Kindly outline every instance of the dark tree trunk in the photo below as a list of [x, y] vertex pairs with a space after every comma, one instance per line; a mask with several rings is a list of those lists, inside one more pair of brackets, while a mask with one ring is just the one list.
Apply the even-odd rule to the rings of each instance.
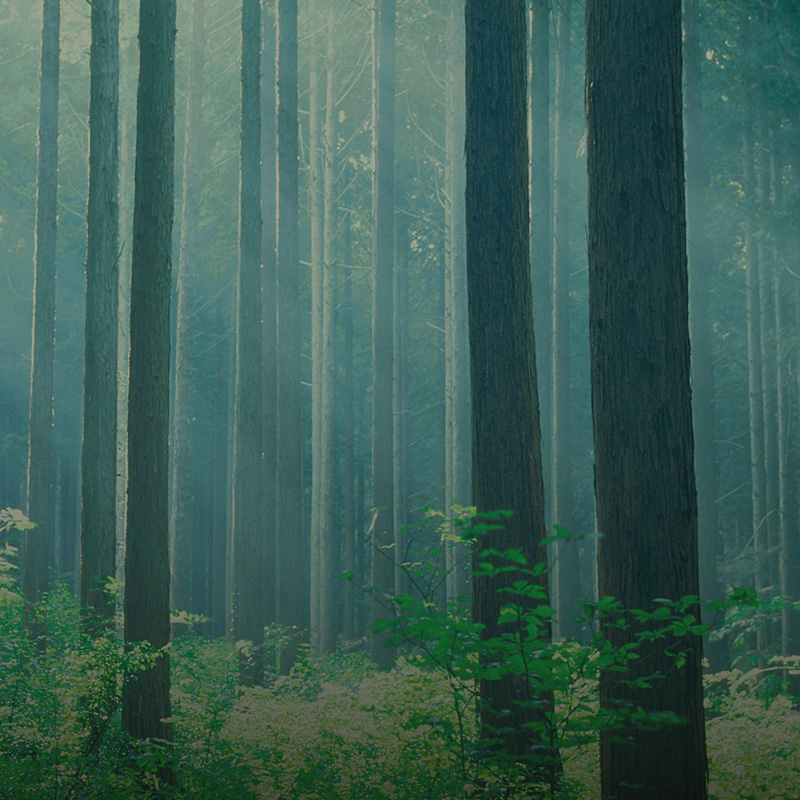
[[[515, 0], [497, 5], [475, 0], [466, 0], [466, 223], [472, 410], [472, 495], [479, 517], [486, 512], [511, 511], [512, 517], [501, 520], [501, 529], [482, 536], [473, 546], [473, 568], [478, 569], [484, 549], [519, 549], [530, 567], [547, 559], [540, 543], [545, 534], [541, 452], [529, 258], [526, 92], [525, 0]], [[552, 698], [539, 695], [524, 678], [507, 675], [498, 680], [483, 680], [480, 687], [482, 731], [487, 735], [494, 726], [506, 728], [502, 743], [513, 757], [530, 756], [532, 746], [550, 748], [548, 711]], [[500, 610], [510, 599], [499, 590], [521, 577], [517, 572], [504, 572], [501, 577], [473, 577], [473, 618], [484, 626], [481, 636], [487, 640], [510, 632], [525, 635], [511, 624], [499, 625]], [[546, 593], [545, 576], [539, 579]]]
[[164, 649], [170, 637], [169, 602], [168, 504], [169, 494], [168, 467], [171, 262], [173, 215], [174, 143], [174, 72], [176, 0], [141, 0], [139, 25], [140, 63], [137, 102], [137, 129], [132, 263], [131, 272], [130, 381], [128, 415], [128, 502], [125, 560], [124, 634], [126, 643], [148, 642], [160, 652], [154, 664], [125, 687], [122, 710], [123, 729], [135, 738], [171, 740], [169, 689], [169, 653]]
[[34, 636], [43, 635], [45, 630], [36, 619], [35, 608], [48, 586], [49, 578], [53, 505], [52, 471], [53, 466], [53, 380], [55, 309], [58, 154], [58, 113], [60, 0], [44, 0], [41, 55], [35, 235], [31, 375], [27, 478], [27, 516], [37, 526], [26, 535], [23, 578], [26, 624]]
[[[363, 576], [356, 571], [356, 547], [361, 545], [356, 539], [355, 455], [354, 382], [354, 365], [352, 269], [350, 269], [344, 280], [344, 294], [341, 318], [343, 327], [344, 365], [343, 409], [344, 417], [344, 540], [343, 555], [345, 571], [355, 576], [344, 583], [343, 628], [345, 639], [352, 640], [356, 635], [356, 607], [355, 580], [363, 581]], [[352, 254], [350, 220], [350, 213], [346, 212], [344, 222], [343, 242], [344, 246], [344, 264], [348, 267], [352, 265]]]
[[119, 154], [118, 150], [119, 52], [118, 36], [119, 18], [117, 0], [92, 3], [91, 12], [92, 40], [90, 60], [89, 155], [89, 192], [87, 218], [86, 290], [83, 433], [81, 464], [81, 605], [91, 625], [90, 608], [105, 626], [113, 625], [114, 597], [104, 589], [106, 581], [115, 576], [116, 544], [117, 374], [119, 258]]
[[[599, 594], [619, 599], [624, 609], [655, 610], [654, 598], [676, 599], [698, 594], [697, 527], [692, 442], [681, 101], [681, 0], [652, 2], [589, 0], [587, 4], [587, 132], [589, 187], [589, 259], [592, 395], [598, 528], [602, 534], [598, 550]], [[662, 800], [706, 798], [706, 763], [701, 672], [701, 639], [688, 634], [666, 649], [663, 641], [640, 641], [637, 658], [626, 673], [608, 671], [601, 673], [600, 704], [611, 713], [641, 706], [647, 712], [677, 714], [684, 724], [663, 724], [650, 731], [630, 723], [601, 735], [602, 794], [608, 798]], [[615, 649], [637, 641], [643, 625], [632, 621], [627, 629], [605, 624], [605, 633]], [[629, 681], [659, 673], [652, 689], [636, 688]], [[682, 650], [686, 661], [680, 668], [670, 650]]]

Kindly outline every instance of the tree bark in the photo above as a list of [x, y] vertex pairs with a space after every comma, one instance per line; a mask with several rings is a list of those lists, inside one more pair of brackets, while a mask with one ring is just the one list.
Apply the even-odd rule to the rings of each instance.
[[37, 526], [27, 533], [24, 554], [23, 587], [26, 626], [34, 637], [44, 636], [43, 621], [36, 619], [36, 607], [49, 584], [51, 526], [53, 515], [52, 479], [53, 461], [53, 375], [55, 318], [58, 152], [59, 33], [60, 29], [60, 0], [44, 0], [43, 11], [38, 141], [31, 366], [27, 479], [27, 517]]
[[[472, 495], [478, 515], [509, 510], [513, 516], [500, 520], [501, 529], [482, 535], [472, 548], [474, 570], [484, 561], [497, 561], [482, 555], [488, 547], [501, 552], [517, 547], [531, 569], [537, 563], [546, 564], [546, 555], [540, 544], [545, 535], [544, 504], [528, 233], [529, 216], [527, 159], [525, 2], [518, 0], [496, 5], [474, 0], [466, 1], [466, 227], [472, 410]], [[509, 676], [480, 682], [480, 716], [483, 735], [491, 735], [492, 728], [503, 727], [502, 744], [513, 758], [530, 757], [532, 747], [543, 748], [551, 781], [555, 770], [548, 713], [552, 698], [537, 694], [524, 677]], [[481, 635], [485, 641], [509, 633], [524, 637], [524, 631], [499, 623], [500, 610], [510, 599], [499, 590], [529, 576], [507, 571], [499, 578], [473, 576], [473, 619], [484, 626]], [[546, 575], [538, 578], [546, 594]]]
[[[263, 528], [261, 514], [261, 300], [261, 189], [260, 166], [261, 157], [260, 76], [261, 0], [242, 0], [241, 117], [239, 267], [237, 294], [237, 328], [234, 430], [232, 559], [232, 632], [234, 643], [244, 639], [257, 647], [263, 642]], [[247, 672], [252, 680], [259, 681], [260, 668], [257, 662], [249, 665]]]
[[[612, 618], [604, 621], [604, 632], [615, 650], [636, 643], [638, 656], [625, 673], [603, 671], [600, 681], [600, 703], [610, 714], [621, 714], [622, 729], [600, 733], [602, 796], [631, 800], [706, 799], [706, 762], [701, 675], [702, 642], [689, 633], [670, 646], [639, 638], [647, 628], [625, 613], [631, 609], [655, 610], [654, 598], [677, 599], [698, 594], [697, 529], [691, 414], [681, 92], [681, 0], [652, 2], [588, 0], [586, 10], [587, 50], [587, 136], [589, 188], [589, 263], [592, 396], [598, 529], [602, 532], [598, 550], [599, 595], [617, 598], [628, 627], [614, 627]], [[638, 726], [624, 715], [640, 706], [647, 712], [679, 715], [685, 723]], [[657, 673], [653, 688], [639, 688], [631, 682]], [[671, 650], [682, 650], [686, 662], [679, 667]]]
[[[277, 519], [276, 523], [277, 607], [278, 623], [296, 629], [298, 634], [309, 625], [308, 583], [302, 520], [303, 491], [302, 480], [302, 399], [301, 395], [298, 212], [297, 4], [297, 0], [277, 0], [277, 89], [278, 93], [277, 136], [278, 157], [277, 226], [277, 348], [278, 354], [277, 377], [278, 399], [277, 435]], [[288, 647], [281, 656], [281, 671], [288, 671], [294, 660], [294, 647]]]
[[130, 382], [128, 414], [128, 504], [125, 561], [124, 636], [128, 645], [147, 641], [159, 652], [155, 664], [125, 686], [122, 708], [122, 729], [135, 738], [171, 740], [169, 681], [169, 654], [164, 648], [169, 643], [168, 462], [171, 258], [173, 216], [174, 146], [174, 66], [176, 9], [174, 0], [141, 0], [139, 35], [140, 50], [132, 262]]
[[98, 622], [104, 627], [112, 627], [115, 603], [113, 595], [106, 590], [106, 581], [115, 576], [116, 544], [117, 379], [119, 257], [119, 45], [118, 41], [119, 13], [117, 0], [92, 3], [91, 11], [92, 42], [90, 54], [89, 161], [89, 192], [87, 217], [86, 296], [83, 433], [81, 464], [81, 604], [89, 630]]

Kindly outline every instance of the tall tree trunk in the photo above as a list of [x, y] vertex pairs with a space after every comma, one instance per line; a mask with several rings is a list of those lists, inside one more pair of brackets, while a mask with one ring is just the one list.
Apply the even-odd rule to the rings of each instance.
[[[554, 260], [553, 276], [552, 423], [552, 520], [574, 536], [572, 473], [570, 435], [571, 431], [569, 278], [570, 272], [569, 155], [572, 150], [569, 138], [569, 102], [568, 89], [570, 58], [571, 0], [561, 0], [558, 10], [558, 23], [555, 109]], [[579, 611], [577, 603], [581, 598], [579, 542], [561, 539], [556, 544], [553, 568], [558, 630], [561, 637], [578, 638], [582, 627], [573, 618]]]
[[[311, 407], [311, 505], [310, 528], [311, 541], [310, 552], [310, 594], [311, 642], [314, 652], [319, 650], [320, 622], [320, 517], [322, 441], [322, 385], [323, 359], [322, 330], [322, 295], [324, 264], [324, 232], [323, 228], [324, 180], [322, 150], [323, 145], [322, 92], [324, 76], [320, 68], [318, 45], [314, 42], [309, 73], [309, 158], [308, 176], [311, 258]], [[316, 17], [316, 7], [312, 4], [311, 15]]]
[[264, 587], [263, 607], [265, 625], [276, 621], [276, 465], [277, 365], [276, 346], [277, 342], [276, 221], [277, 204], [276, 123], [276, 0], [263, 0], [262, 5], [261, 95], [261, 131], [262, 283], [262, 428], [263, 474], [262, 517], [264, 529], [263, 561]]
[[193, 442], [193, 423], [195, 312], [194, 290], [196, 263], [199, 253], [198, 243], [200, 207], [200, 155], [198, 151], [202, 132], [202, 106], [205, 33], [205, 0], [194, 0], [192, 18], [192, 48], [186, 104], [186, 128], [183, 158], [183, 182], [181, 236], [177, 283], [177, 314], [176, 337], [171, 520], [171, 603], [173, 610], [192, 611], [192, 596], [193, 510], [195, 500]]
[[[242, 0], [242, 13], [240, 225], [239, 264], [237, 300], [236, 388], [235, 393], [234, 434], [232, 560], [232, 633], [234, 641], [247, 640], [257, 647], [263, 642], [263, 529], [261, 515], [261, 302], [261, 206], [260, 149], [261, 145], [260, 88], [260, 55], [261, 17], [260, 0]], [[250, 678], [258, 681], [261, 670], [256, 662], [247, 669]]]
[[[393, 329], [394, 183], [394, 143], [395, 29], [396, 0], [376, 0], [373, 21], [372, 146], [374, 164], [372, 189], [373, 199], [372, 305], [373, 383], [372, 448], [372, 505], [375, 511], [372, 526], [372, 584], [376, 591], [372, 594], [371, 615], [373, 623], [391, 615], [387, 599], [394, 585], [393, 548], [394, 541], [393, 480]], [[385, 635], [372, 633], [371, 652], [373, 660], [385, 666], [391, 665], [394, 657], [393, 649], [385, 645]]]
[[[451, 516], [453, 507], [468, 507], [471, 503], [470, 484], [471, 480], [470, 457], [471, 433], [469, 367], [469, 343], [466, 274], [464, 127], [464, 3], [458, 0], [450, 5], [448, 40], [446, 128], [446, 265], [447, 309], [445, 314], [447, 387], [446, 401], [447, 429], [446, 454], [447, 471], [446, 486], [446, 514]], [[449, 599], [467, 595], [469, 588], [469, 551], [465, 545], [447, 546], [447, 594]]]
[[336, 605], [339, 545], [336, 526], [336, 379], [337, 366], [336, 349], [336, 316], [338, 272], [337, 266], [338, 206], [336, 195], [336, 178], [338, 170], [335, 65], [335, 48], [333, 36], [335, 17], [331, 9], [328, 15], [326, 68], [326, 110], [324, 134], [323, 270], [321, 336], [322, 342], [321, 397], [319, 529], [320, 547], [320, 647], [323, 652], [333, 652], [336, 646], [337, 626]]
[[52, 493], [53, 447], [53, 373], [54, 351], [57, 212], [59, 49], [60, 13], [59, 0], [44, 0], [43, 11], [38, 141], [31, 368], [27, 480], [27, 516], [37, 525], [26, 537], [23, 589], [26, 623], [33, 636], [44, 635], [44, 627], [37, 622], [35, 608], [48, 586], [50, 561], [50, 543], [53, 512]]
[[[552, 463], [552, 351], [553, 324], [552, 289], [553, 246], [552, 181], [550, 142], [550, 0], [530, 0], [529, 69], [529, 86], [528, 127], [530, 139], [530, 251], [534, 309], [535, 336], [538, 358], [543, 453], [543, 463], [549, 469]], [[550, 503], [552, 477], [544, 472], [546, 506]]]
[[[472, 495], [478, 515], [507, 510], [513, 515], [500, 521], [500, 529], [487, 532], [472, 546], [473, 567], [477, 572], [482, 561], [496, 561], [482, 554], [487, 547], [502, 552], [516, 547], [526, 559], [529, 568], [547, 560], [540, 543], [545, 533], [541, 453], [530, 270], [525, 78], [525, 0], [515, 0], [495, 6], [478, 0], [466, 0], [466, 226], [472, 409]], [[480, 715], [483, 735], [493, 736], [492, 730], [501, 725], [503, 746], [516, 759], [543, 752], [550, 780], [554, 780], [555, 759], [550, 759], [552, 742], [548, 714], [552, 698], [540, 695], [524, 677], [506, 675], [497, 680], [480, 681]], [[473, 619], [484, 626], [481, 635], [484, 641], [508, 634], [524, 637], [520, 622], [499, 624], [500, 611], [509, 598], [500, 590], [527, 576], [505, 571], [500, 577], [473, 576]], [[546, 576], [539, 577], [546, 598]]]
[[[278, 354], [277, 377], [278, 399], [277, 435], [277, 519], [276, 523], [277, 607], [278, 622], [285, 626], [308, 627], [308, 584], [302, 518], [303, 491], [302, 484], [302, 409], [301, 400], [298, 209], [297, 4], [297, 0], [277, 0], [278, 19], [277, 34], [277, 75], [278, 105], [277, 128], [278, 167], [277, 217], [277, 348]], [[294, 660], [294, 648], [290, 647], [282, 654], [281, 669], [287, 672]]]
[[[87, 623], [102, 622], [106, 627], [113, 624], [114, 596], [106, 590], [106, 581], [115, 576], [116, 546], [117, 377], [119, 257], [119, 180], [118, 123], [119, 85], [118, 0], [93, 3], [91, 9], [92, 42], [90, 56], [89, 157], [89, 192], [87, 218], [86, 305], [83, 435], [81, 462], [81, 603]], [[91, 620], [90, 608], [98, 619]]]
[[[656, 610], [655, 598], [677, 599], [698, 594], [697, 529], [691, 413], [681, 94], [681, 0], [643, 4], [635, 0], [587, 0], [587, 128], [589, 192], [589, 265], [591, 360], [598, 529], [602, 532], [598, 550], [599, 595], [615, 597], [625, 609]], [[602, 795], [627, 800], [706, 799], [706, 762], [701, 675], [701, 638], [688, 633], [670, 646], [640, 638], [646, 627], [622, 611], [625, 628], [605, 620], [604, 633], [615, 650], [636, 643], [638, 656], [625, 673], [603, 671], [600, 680], [600, 704], [612, 714], [639, 707], [650, 713], [675, 714], [686, 722], [647, 727], [623, 720], [624, 728], [601, 732], [600, 750]], [[638, 688], [635, 680], [657, 674], [653, 688]], [[682, 650], [685, 663], [679, 667], [671, 650]]]
[[[344, 420], [344, 571], [354, 576], [344, 583], [343, 626], [345, 640], [353, 640], [356, 635], [356, 610], [355, 579], [363, 581], [356, 568], [356, 547], [361, 545], [356, 540], [355, 455], [354, 384], [353, 299], [352, 284], [353, 270], [349, 269], [343, 283], [344, 294], [341, 317], [343, 330], [344, 362], [343, 412]], [[346, 267], [352, 267], [352, 254], [350, 220], [350, 212], [346, 211], [344, 221], [343, 241], [344, 249], [343, 258]]]
[[141, 0], [139, 37], [140, 47], [132, 262], [130, 383], [128, 415], [128, 503], [125, 563], [124, 637], [127, 644], [148, 642], [159, 652], [155, 663], [125, 686], [122, 709], [123, 730], [137, 738], [171, 740], [169, 681], [169, 655], [165, 648], [169, 641], [168, 464], [171, 261], [173, 214], [174, 146], [175, 0]]
[[[742, 185], [744, 196], [744, 242], [746, 273], [746, 289], [750, 439], [752, 518], [755, 588], [761, 597], [768, 586], [767, 535], [767, 512], [763, 392], [761, 310], [761, 284], [759, 256], [755, 233], [756, 185], [752, 93], [748, 72], [750, 61], [750, 43], [747, 28], [749, 21], [743, 13], [740, 20], [740, 33], [743, 68], [742, 81], [743, 113], [743, 170]], [[758, 651], [764, 651], [766, 626], [760, 625], [756, 637]]]
[[394, 514], [395, 557], [394, 594], [407, 594], [411, 588], [406, 570], [409, 557], [410, 539], [408, 529], [409, 522], [408, 453], [408, 333], [409, 319], [408, 296], [408, 256], [409, 248], [408, 223], [406, 219], [399, 219], [395, 227], [395, 247], [393, 289], [393, 345], [394, 349], [393, 370], [393, 398], [394, 440], [393, 444]]
[[[722, 599], [722, 591], [717, 575], [717, 561], [722, 553], [715, 506], [716, 496], [716, 476], [714, 438], [714, 380], [709, 311], [711, 258], [706, 233], [707, 220], [705, 194], [708, 183], [707, 167], [704, 152], [701, 70], [702, 52], [698, 30], [699, 20], [698, 0], [685, 0], [684, 20], [685, 40], [684, 46], [686, 210], [687, 214], [687, 248], [689, 279], [689, 309], [692, 379], [693, 426], [695, 441], [695, 465], [697, 492], [700, 596], [704, 601]], [[706, 640], [705, 651], [712, 671], [723, 669], [725, 662], [725, 650], [722, 643]]]

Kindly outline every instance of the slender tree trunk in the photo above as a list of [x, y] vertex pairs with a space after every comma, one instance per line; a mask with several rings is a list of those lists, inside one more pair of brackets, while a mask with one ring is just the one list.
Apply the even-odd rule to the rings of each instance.
[[193, 443], [193, 404], [195, 373], [194, 363], [195, 317], [194, 290], [196, 263], [199, 253], [198, 243], [200, 208], [200, 155], [198, 151], [202, 132], [202, 106], [205, 33], [205, 0], [194, 0], [192, 16], [192, 49], [186, 105], [186, 129], [183, 159], [183, 183], [181, 237], [177, 284], [177, 325], [176, 336], [171, 523], [171, 604], [174, 611], [192, 611], [192, 562], [195, 497]]
[[321, 397], [319, 529], [320, 545], [320, 647], [323, 652], [335, 652], [337, 635], [336, 590], [338, 582], [339, 544], [336, 525], [336, 386], [337, 359], [336, 348], [336, 317], [338, 270], [337, 266], [338, 206], [336, 195], [336, 178], [338, 171], [336, 93], [335, 75], [334, 12], [330, 10], [328, 16], [326, 70], [326, 109], [324, 135], [323, 267], [321, 335], [322, 344]]
[[[312, 406], [311, 423], [311, 505], [310, 528], [311, 541], [310, 554], [310, 593], [311, 643], [314, 651], [319, 651], [320, 621], [320, 515], [322, 440], [322, 373], [323, 369], [322, 338], [322, 294], [324, 263], [324, 234], [323, 227], [324, 177], [322, 165], [322, 139], [323, 135], [322, 94], [324, 76], [321, 71], [318, 45], [313, 43], [309, 74], [309, 155], [308, 180], [311, 256], [311, 366], [312, 370], [311, 389]], [[311, 3], [311, 17], [316, 16], [316, 6]]]
[[212, 636], [224, 637], [229, 630], [226, 624], [227, 612], [230, 605], [230, 595], [226, 592], [229, 569], [227, 553], [228, 468], [227, 458], [229, 433], [228, 417], [228, 371], [225, 335], [227, 321], [223, 312], [224, 304], [221, 298], [217, 301], [217, 333], [219, 339], [215, 347], [214, 361], [216, 378], [213, 388], [213, 412], [214, 428], [212, 450], [214, 469], [214, 483], [212, 569], [211, 585], [212, 589]]
[[[356, 577], [363, 583], [363, 577], [356, 570], [356, 546], [355, 458], [354, 382], [353, 301], [352, 282], [353, 272], [350, 268], [343, 282], [344, 295], [341, 315], [343, 331], [344, 359], [344, 385], [343, 389], [344, 441], [344, 570], [354, 576], [344, 584], [343, 625], [345, 640], [353, 640], [356, 635], [356, 608], [355, 583]], [[344, 219], [343, 243], [344, 247], [344, 263], [348, 266], [352, 265], [350, 214], [348, 210]]]
[[[391, 615], [387, 600], [394, 587], [393, 476], [393, 329], [394, 183], [394, 141], [395, 25], [396, 0], [376, 0], [373, 22], [372, 144], [374, 169], [373, 179], [372, 327], [373, 341], [372, 490], [372, 503], [375, 514], [372, 525], [372, 585], [377, 591], [373, 592], [371, 616], [374, 623]], [[385, 646], [385, 635], [373, 633], [371, 647], [373, 661], [388, 667], [394, 659], [393, 649]]]
[[90, 59], [89, 155], [89, 193], [87, 217], [86, 306], [83, 436], [81, 463], [81, 604], [90, 625], [94, 622], [88, 615], [90, 608], [105, 626], [113, 625], [114, 596], [106, 591], [105, 581], [115, 576], [116, 544], [117, 380], [119, 257], [119, 154], [118, 150], [119, 60], [118, 28], [119, 17], [117, 0], [94, 2], [91, 8], [92, 40]]
[[[466, 262], [464, 130], [465, 123], [464, 100], [464, 3], [458, 0], [450, 5], [448, 41], [448, 70], [446, 120], [446, 156], [447, 204], [445, 210], [447, 246], [446, 263], [447, 309], [446, 314], [447, 364], [447, 493], [446, 506], [448, 517], [454, 507], [468, 507], [471, 501], [470, 486], [471, 479], [470, 450], [471, 440], [468, 324]], [[467, 595], [469, 588], [469, 551], [465, 545], [447, 546], [447, 594], [449, 599]]]
[[394, 360], [393, 369], [393, 405], [394, 435], [393, 450], [395, 563], [394, 586], [395, 594], [407, 594], [410, 590], [410, 584], [406, 570], [409, 559], [410, 539], [408, 529], [409, 523], [408, 452], [408, 333], [409, 319], [408, 296], [408, 254], [410, 245], [407, 220], [399, 219], [395, 227], [395, 247], [393, 289], [394, 310], [393, 315]]
[[147, 641], [159, 652], [155, 663], [125, 686], [122, 708], [123, 731], [139, 739], [171, 740], [169, 681], [169, 654], [165, 648], [169, 641], [168, 465], [171, 255], [173, 228], [175, 0], [141, 0], [139, 37], [140, 47], [132, 264], [130, 383], [128, 415], [128, 503], [125, 562], [124, 635], [128, 645]]
[[[674, 600], [698, 593], [697, 530], [691, 413], [681, 94], [681, 0], [655, 2], [588, 0], [586, 8], [587, 52], [587, 132], [589, 192], [589, 263], [591, 360], [598, 529], [603, 533], [598, 546], [599, 595], [615, 597], [624, 609], [656, 610], [655, 598]], [[600, 680], [600, 705], [612, 714], [640, 707], [649, 713], [678, 715], [683, 724], [637, 725], [623, 717], [622, 728], [601, 732], [600, 751], [602, 796], [622, 800], [706, 800], [706, 762], [701, 675], [701, 638], [688, 633], [670, 645], [640, 638], [646, 627], [623, 611], [624, 628], [605, 620], [604, 633], [616, 651], [635, 642], [638, 656], [625, 673], [603, 671]], [[634, 681], [657, 674], [652, 688], [639, 688]], [[680, 667], [671, 651], [681, 651], [686, 662]]]
[[[277, 346], [278, 354], [277, 377], [278, 399], [277, 435], [277, 503], [276, 542], [278, 622], [288, 627], [305, 628], [309, 625], [308, 584], [302, 518], [302, 407], [301, 402], [298, 203], [297, 12], [297, 0], [277, 0], [277, 71], [278, 103], [277, 126], [278, 166], [277, 215]], [[288, 648], [282, 655], [281, 669], [287, 672], [294, 660], [294, 648]]]
[[[743, 14], [741, 21], [741, 46], [744, 69], [742, 80], [743, 106], [743, 171], [742, 186], [744, 194], [744, 243], [746, 270], [746, 289], [750, 439], [752, 514], [755, 588], [761, 597], [768, 586], [767, 535], [767, 513], [763, 392], [761, 310], [761, 285], [759, 255], [755, 235], [756, 184], [752, 97], [752, 89], [747, 73], [750, 61], [750, 44], [747, 29], [748, 21]], [[758, 649], [761, 653], [765, 645], [765, 627], [761, 624], [756, 635]]]
[[262, 522], [264, 529], [263, 560], [263, 602], [264, 622], [268, 624], [276, 621], [276, 463], [277, 365], [276, 346], [277, 342], [276, 221], [277, 206], [276, 121], [276, 0], [262, 0], [261, 96], [261, 131], [262, 281], [262, 433], [263, 469]]
[[[263, 529], [261, 515], [261, 322], [261, 207], [260, 148], [261, 144], [260, 89], [260, 52], [261, 12], [259, 0], [242, 0], [242, 49], [240, 215], [239, 269], [237, 299], [236, 383], [234, 421], [233, 507], [232, 550], [232, 632], [234, 643], [244, 639], [257, 647], [263, 642]], [[258, 682], [261, 668], [256, 662], [247, 669], [249, 677]]]
[[[569, 79], [570, 58], [571, 0], [561, 0], [558, 10], [558, 24], [555, 111], [555, 133], [554, 236], [552, 374], [553, 386], [552, 419], [552, 520], [575, 536], [573, 512], [571, 422], [569, 277], [570, 273], [569, 156], [573, 151], [569, 138], [569, 100], [567, 84]], [[586, 591], [581, 591], [578, 541], [558, 540], [555, 549], [555, 560], [553, 565], [558, 629], [560, 636], [578, 638], [582, 627], [573, 618], [579, 611], [577, 604]]]
[[59, 51], [60, 9], [59, 0], [44, 0], [43, 11], [38, 142], [31, 369], [27, 479], [27, 516], [37, 526], [26, 535], [23, 583], [26, 625], [34, 636], [44, 636], [44, 627], [36, 619], [36, 606], [47, 589], [49, 580], [51, 527], [53, 515], [52, 488], [53, 452], [53, 380], [55, 307], [57, 206]]
[[[515, 547], [526, 559], [529, 569], [537, 563], [546, 564], [546, 555], [540, 543], [545, 533], [542, 470], [530, 270], [525, 77], [526, 47], [525, 0], [513, 0], [498, 6], [477, 0], [466, 1], [466, 226], [472, 409], [472, 495], [478, 515], [507, 510], [513, 515], [499, 521], [499, 528], [482, 535], [472, 548], [474, 570], [484, 561], [507, 565], [483, 553], [488, 548], [502, 552]], [[513, 758], [530, 758], [531, 753], [542, 754], [540, 767], [552, 783], [556, 769], [549, 712], [553, 697], [538, 692], [524, 677], [506, 675], [497, 680], [480, 681], [480, 717], [483, 736], [494, 736], [493, 729], [502, 726], [502, 744]], [[499, 624], [500, 611], [510, 598], [500, 590], [527, 576], [512, 571], [497, 577], [473, 576], [473, 619], [481, 625], [484, 641], [505, 635], [524, 637], [520, 622]], [[547, 598], [546, 575], [538, 579]]]
[[[543, 459], [548, 471], [552, 463], [552, 385], [553, 289], [552, 278], [553, 256], [553, 191], [550, 149], [550, 0], [530, 0], [529, 67], [529, 88], [528, 125], [530, 141], [530, 251], [534, 309], [535, 340], [539, 357], [537, 361], [539, 374]], [[550, 500], [552, 489], [552, 480], [550, 474], [544, 473], [546, 507]]]

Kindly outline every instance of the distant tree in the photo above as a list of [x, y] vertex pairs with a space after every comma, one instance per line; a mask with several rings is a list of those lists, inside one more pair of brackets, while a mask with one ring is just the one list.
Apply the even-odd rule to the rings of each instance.
[[[241, 122], [239, 252], [239, 267], [237, 291], [237, 329], [234, 431], [232, 560], [232, 633], [234, 641], [247, 640], [257, 647], [263, 641], [263, 552], [261, 444], [262, 421], [261, 412], [261, 208], [260, 149], [261, 145], [260, 88], [261, 0], [242, 0]], [[259, 678], [257, 666], [253, 678]]]
[[[393, 269], [394, 247], [394, 160], [395, 44], [396, 0], [376, 0], [373, 13], [372, 145], [373, 159], [372, 204], [373, 210], [372, 282], [373, 413], [372, 420], [372, 502], [375, 513], [372, 528], [372, 586], [377, 590], [373, 593], [371, 614], [373, 622], [386, 618], [391, 613], [386, 598], [394, 588], [393, 490]], [[388, 666], [393, 660], [393, 649], [385, 646], [385, 635], [373, 634], [371, 648], [373, 661]]]
[[148, 642], [159, 651], [154, 664], [125, 686], [122, 708], [123, 730], [139, 739], [171, 740], [169, 681], [169, 653], [164, 649], [170, 638], [169, 600], [168, 463], [171, 259], [173, 216], [174, 136], [174, 100], [176, 0], [141, 0], [139, 28], [140, 60], [138, 93], [132, 264], [131, 270], [130, 381], [128, 416], [128, 503], [125, 560], [124, 637], [127, 644]]
[[192, 563], [194, 518], [193, 513], [195, 484], [193, 449], [195, 377], [195, 319], [197, 311], [195, 304], [195, 288], [197, 265], [200, 249], [198, 245], [200, 213], [200, 158], [199, 148], [202, 132], [203, 69], [205, 57], [205, 0], [194, 0], [192, 10], [192, 26], [189, 77], [186, 99], [186, 122], [183, 156], [181, 231], [177, 280], [177, 302], [175, 348], [175, 390], [173, 420], [173, 459], [171, 493], [171, 603], [172, 609], [187, 612], [192, 610]]
[[[655, 598], [677, 599], [698, 593], [697, 530], [691, 415], [681, 93], [681, 0], [652, 2], [588, 0], [586, 8], [590, 319], [597, 525], [602, 534], [598, 550], [599, 595], [616, 597], [625, 609], [655, 610]], [[602, 795], [622, 799], [704, 800], [707, 795], [700, 636], [688, 633], [673, 644], [640, 638], [646, 626], [626, 616], [627, 627], [605, 624], [605, 634], [615, 649], [639, 641], [638, 657], [625, 672], [604, 671], [600, 680], [600, 705], [610, 713], [621, 714], [621, 728], [600, 735]], [[638, 725], [626, 715], [635, 709], [682, 718], [681, 724]], [[654, 688], [641, 688], [635, 681], [650, 679]]]
[[93, 3], [91, 10], [92, 43], [90, 57], [89, 156], [89, 190], [87, 220], [86, 293], [86, 323], [84, 365], [83, 447], [81, 461], [81, 603], [84, 610], [93, 609], [108, 625], [113, 621], [114, 599], [105, 589], [105, 580], [115, 575], [116, 545], [117, 377], [117, 349], [119, 258], [119, 126], [118, 121], [119, 87], [118, 0]]
[[261, 95], [261, 127], [262, 285], [262, 433], [263, 467], [262, 515], [264, 530], [263, 566], [264, 595], [263, 599], [265, 624], [276, 620], [276, 458], [277, 366], [276, 344], [277, 340], [276, 225], [277, 208], [276, 93], [276, 0], [265, 0], [262, 4]]
[[35, 608], [48, 586], [49, 576], [51, 527], [53, 514], [52, 487], [53, 453], [53, 365], [54, 359], [58, 156], [59, 36], [60, 24], [60, 0], [44, 0], [43, 7], [37, 175], [34, 268], [32, 348], [27, 478], [27, 515], [37, 526], [27, 533], [23, 577], [26, 623], [34, 635], [44, 634], [44, 629], [36, 622]]
[[[278, 175], [277, 204], [277, 398], [278, 406], [277, 429], [277, 500], [276, 543], [277, 583], [277, 621], [283, 625], [306, 629], [309, 623], [308, 598], [308, 574], [303, 533], [302, 424], [300, 338], [298, 174], [297, 0], [277, 0], [277, 155]], [[294, 649], [288, 648], [282, 656], [281, 670], [289, 670], [294, 659]]]
[[[445, 509], [448, 516], [453, 506], [466, 507], [471, 504], [470, 489], [471, 476], [470, 461], [471, 431], [469, 374], [469, 342], [467, 300], [465, 212], [464, 115], [464, 3], [458, 0], [451, 3], [448, 20], [447, 85], [445, 131], [446, 184], [445, 221], [446, 240], [445, 247], [445, 362], [446, 370], [445, 409], [446, 443]], [[446, 548], [447, 569], [447, 594], [450, 599], [468, 593], [469, 553], [462, 544]]]
[[[525, 1], [516, 0], [496, 5], [476, 0], [466, 1], [466, 229], [472, 410], [472, 497], [478, 513], [512, 511], [512, 517], [502, 520], [502, 529], [485, 534], [473, 546], [473, 569], [488, 559], [481, 554], [489, 548], [502, 552], [517, 547], [531, 568], [537, 563], [546, 564], [546, 553], [540, 544], [545, 535], [543, 486], [529, 254], [528, 169], [525, 66], [526, 50]], [[530, 756], [532, 747], [549, 746], [547, 712], [552, 698], [537, 694], [528, 681], [508, 674], [498, 680], [482, 679], [480, 717], [484, 734], [493, 735], [493, 729], [502, 728], [505, 749], [514, 757]], [[508, 601], [502, 590], [521, 576], [512, 570], [497, 577], [473, 576], [473, 619], [484, 626], [481, 637], [490, 639], [514, 632], [525, 634], [499, 622], [500, 610]], [[546, 594], [545, 574], [539, 579]]]

